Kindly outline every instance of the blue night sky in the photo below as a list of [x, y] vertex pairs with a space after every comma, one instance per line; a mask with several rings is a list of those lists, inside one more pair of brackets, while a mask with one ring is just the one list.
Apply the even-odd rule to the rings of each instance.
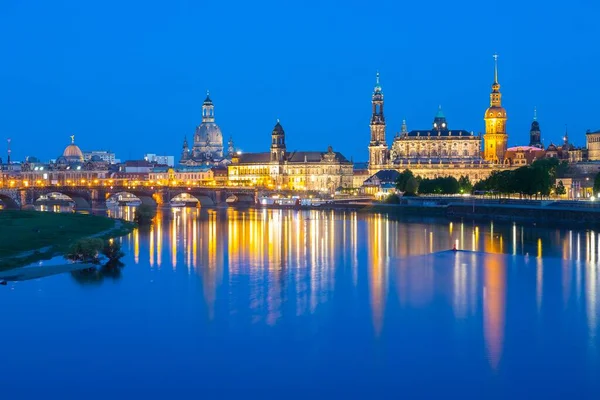
[[33, 155], [45, 160], [60, 155], [73, 133], [82, 150], [111, 149], [122, 159], [139, 158], [148, 152], [179, 155], [183, 137], [192, 138], [207, 88], [215, 104], [216, 120], [227, 139], [231, 135], [242, 151], [267, 151], [272, 129], [278, 117], [286, 131], [288, 150], [326, 150], [328, 144], [357, 161], [366, 160], [369, 135], [370, 99], [377, 69], [384, 89], [388, 144], [406, 117], [409, 129], [428, 129], [439, 104], [443, 106], [450, 128], [481, 132], [493, 76], [493, 52], [499, 53], [499, 79], [508, 116], [509, 146], [528, 143], [528, 131], [536, 105], [544, 144], [560, 141], [567, 123], [571, 142], [585, 146], [585, 129], [600, 129], [598, 106], [600, 52], [597, 20], [600, 4], [593, 0], [575, 0], [567, 2], [527, 1], [482, 2], [476, 1], [301, 1], [112, 1], [93, 2], [76, 0], [35, 1], [7, 0], [0, 1], [0, 120], [1, 156], [5, 158], [7, 137], [13, 138], [13, 159]]

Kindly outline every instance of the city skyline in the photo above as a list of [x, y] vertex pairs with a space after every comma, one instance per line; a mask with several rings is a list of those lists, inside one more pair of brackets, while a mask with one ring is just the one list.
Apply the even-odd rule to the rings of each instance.
[[[320, 149], [330, 146], [359, 162], [368, 160], [370, 101], [376, 71], [381, 72], [381, 83], [386, 96], [387, 142], [391, 140], [405, 118], [410, 129], [427, 129], [440, 103], [451, 126], [484, 133], [483, 114], [488, 105], [489, 87], [493, 79], [493, 53], [500, 54], [499, 78], [508, 115], [509, 146], [526, 144], [535, 106], [545, 146], [560, 141], [568, 124], [570, 141], [580, 146], [585, 145], [585, 131], [599, 129], [594, 119], [594, 89], [600, 82], [593, 70], [600, 56], [587, 50], [593, 45], [593, 25], [584, 23], [598, 5], [572, 5], [567, 10], [545, 9], [533, 2], [517, 13], [516, 2], [506, 2], [500, 11], [488, 4], [469, 14], [464, 7], [441, 4], [437, 9], [448, 20], [473, 23], [466, 28], [441, 23], [440, 32], [423, 32], [416, 36], [410, 26], [401, 38], [389, 24], [400, 10], [405, 17], [428, 18], [423, 6], [412, 4], [401, 7], [383, 2], [374, 10], [366, 8], [362, 14], [329, 6], [299, 10], [260, 5], [250, 14], [257, 18], [256, 24], [235, 26], [244, 13], [243, 6], [227, 14], [222, 6], [211, 4], [200, 7], [179, 3], [168, 11], [146, 6], [142, 13], [153, 22], [164, 22], [165, 26], [134, 24], [139, 34], [126, 24], [127, 17], [140, 10], [126, 5], [118, 16], [110, 15], [111, 4], [101, 11], [78, 5], [79, 13], [62, 15], [42, 4], [28, 11], [15, 4], [2, 15], [1, 34], [18, 38], [1, 46], [8, 59], [0, 68], [4, 86], [0, 94], [0, 137], [3, 143], [2, 158], [6, 156], [6, 138], [12, 138], [12, 154], [15, 161], [31, 155], [43, 159], [56, 158], [73, 133], [83, 150], [111, 149], [122, 159], [142, 157], [147, 151], [179, 156], [184, 135], [190, 137], [201, 120], [201, 109], [206, 90], [210, 88], [225, 141], [231, 136], [242, 151], [261, 151], [268, 145], [273, 124], [279, 118], [289, 135], [289, 149]], [[227, 15], [232, 34], [248, 33], [242, 44], [219, 32], [219, 19]], [[286, 29], [274, 36], [261, 25], [277, 17], [290, 21]], [[115, 28], [108, 34], [100, 24], [88, 24], [92, 11], [101, 13]], [[497, 39], [472, 33], [496, 24], [503, 28]], [[216, 18], [202, 19], [201, 35], [187, 26], [192, 19], [208, 14]], [[347, 18], [336, 31], [328, 23], [328, 18]], [[498, 15], [490, 21], [480, 18], [493, 10]], [[115, 53], [110, 64], [101, 58]], [[56, 17], [50, 26], [45, 13]], [[556, 30], [552, 23], [561, 21], [561, 30]], [[529, 20], [528, 10], [539, 18]], [[39, 36], [44, 29], [48, 37]]]

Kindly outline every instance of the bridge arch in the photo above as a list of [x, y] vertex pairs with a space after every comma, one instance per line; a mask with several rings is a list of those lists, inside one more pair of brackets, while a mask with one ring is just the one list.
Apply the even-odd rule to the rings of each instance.
[[153, 197], [152, 193], [145, 192], [141, 191], [131, 190], [116, 190], [111, 192], [106, 193], [106, 200], [113, 199], [120, 200], [123, 195], [133, 196], [135, 198], [140, 201], [141, 204], [148, 205], [153, 207], [157, 207], [157, 201]]
[[0, 193], [0, 201], [3, 205], [5, 209], [20, 209], [20, 205], [18, 202], [8, 195]]
[[171, 199], [174, 199], [183, 194], [186, 194], [193, 198], [195, 198], [199, 203], [201, 207], [212, 207], [216, 205], [215, 199], [209, 193], [205, 192], [193, 191], [188, 191], [183, 190], [179, 191], [171, 192]]
[[62, 190], [50, 190], [39, 193], [36, 193], [35, 197], [34, 204], [40, 200], [42, 196], [61, 195], [67, 197], [74, 203], [75, 209], [81, 210], [82, 209], [91, 209], [91, 198], [87, 195], [82, 195], [82, 193]]

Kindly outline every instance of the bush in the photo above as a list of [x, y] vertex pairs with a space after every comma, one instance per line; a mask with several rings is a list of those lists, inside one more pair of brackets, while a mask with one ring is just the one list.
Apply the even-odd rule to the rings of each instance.
[[78, 262], [98, 264], [100, 262], [99, 255], [104, 246], [104, 240], [97, 238], [83, 238], [74, 243], [69, 249], [65, 257], [66, 258], [72, 261]]
[[102, 250], [102, 254], [108, 258], [108, 262], [112, 262], [117, 261], [124, 256], [124, 252], [121, 251], [121, 247], [120, 243], [111, 239], [104, 242], [104, 245]]
[[134, 221], [140, 225], [147, 225], [151, 224], [156, 212], [155, 208], [149, 205], [142, 204], [136, 208], [135, 212]]
[[400, 198], [395, 194], [390, 194], [382, 200], [383, 203], [388, 204], [400, 204]]

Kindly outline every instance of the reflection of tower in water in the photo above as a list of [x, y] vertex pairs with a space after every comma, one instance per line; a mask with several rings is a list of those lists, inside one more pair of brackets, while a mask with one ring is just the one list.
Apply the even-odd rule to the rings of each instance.
[[368, 252], [368, 260], [370, 289], [371, 305], [374, 331], [377, 336], [380, 335], [383, 327], [383, 321], [387, 291], [387, 266], [388, 266], [385, 242], [389, 239], [387, 235], [388, 229], [384, 227], [389, 223], [386, 217], [385, 222], [380, 214], [375, 214], [370, 219], [372, 220], [367, 224], [368, 230], [367, 237], [371, 239], [371, 244], [367, 246]]
[[502, 352], [504, 337], [505, 311], [505, 287], [506, 273], [505, 269], [504, 256], [496, 255], [485, 255], [484, 263], [484, 301], [483, 306], [484, 330], [484, 334], [490, 366], [494, 369], [498, 367]]

